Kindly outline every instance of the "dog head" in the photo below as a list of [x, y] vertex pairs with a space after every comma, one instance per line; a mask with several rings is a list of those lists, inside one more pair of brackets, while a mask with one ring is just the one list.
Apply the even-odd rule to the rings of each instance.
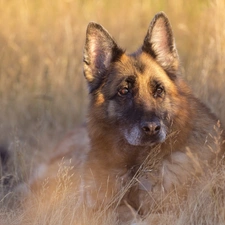
[[151, 22], [145, 38], [142, 47], [132, 54], [127, 54], [119, 47], [111, 36], [101, 25], [94, 23], [88, 25], [86, 36], [86, 42], [84, 50], [84, 74], [86, 78], [91, 96], [90, 109], [90, 119], [94, 120], [98, 123], [104, 124], [105, 129], [113, 129], [124, 139], [131, 145], [142, 146], [150, 146], [164, 142], [175, 120], [180, 120], [177, 124], [183, 125], [182, 117], [179, 111], [181, 106], [188, 103], [183, 100], [183, 98], [186, 88], [182, 83], [179, 74], [179, 60], [170, 24], [165, 14], [161, 12], [156, 15]]

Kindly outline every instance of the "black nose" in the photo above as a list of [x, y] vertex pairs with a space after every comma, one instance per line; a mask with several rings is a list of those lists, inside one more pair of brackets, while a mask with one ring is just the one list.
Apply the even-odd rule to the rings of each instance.
[[142, 129], [146, 134], [150, 135], [154, 135], [158, 133], [159, 133], [159, 132], [161, 128], [161, 126], [160, 121], [156, 121], [158, 122], [146, 122], [142, 123]]

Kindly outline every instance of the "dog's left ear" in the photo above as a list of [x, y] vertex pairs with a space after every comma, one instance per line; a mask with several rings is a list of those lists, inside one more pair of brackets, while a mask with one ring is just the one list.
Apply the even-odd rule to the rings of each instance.
[[83, 59], [84, 63], [84, 74], [86, 79], [88, 83], [90, 93], [97, 89], [100, 85], [111, 63], [117, 59], [117, 58], [123, 54], [123, 52], [117, 45], [109, 33], [100, 25], [96, 23], [92, 22], [87, 26], [86, 37], [86, 43], [85, 43]]
[[150, 24], [148, 31], [143, 44], [142, 49], [145, 53], [146, 52], [152, 56], [162, 67], [170, 76], [173, 79], [179, 67], [179, 59], [175, 44], [175, 41], [173, 35], [171, 26], [167, 17], [163, 12], [159, 12], [161, 13], [156, 14], [151, 23]]

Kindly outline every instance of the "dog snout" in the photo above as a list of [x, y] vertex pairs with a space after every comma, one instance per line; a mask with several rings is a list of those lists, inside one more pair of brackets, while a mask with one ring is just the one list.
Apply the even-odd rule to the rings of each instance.
[[160, 121], [155, 121], [151, 122], [144, 122], [141, 124], [142, 128], [142, 129], [146, 134], [151, 135], [155, 135], [159, 133], [161, 129], [161, 126]]

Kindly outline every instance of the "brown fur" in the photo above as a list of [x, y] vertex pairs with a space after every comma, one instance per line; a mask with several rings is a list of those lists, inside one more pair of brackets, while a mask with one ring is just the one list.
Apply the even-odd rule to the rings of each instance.
[[84, 52], [84, 73], [88, 83], [90, 94], [90, 103], [88, 117], [88, 132], [90, 140], [90, 149], [79, 155], [76, 146], [79, 141], [74, 141], [74, 150], [68, 151], [62, 148], [52, 162], [70, 153], [78, 155], [79, 164], [76, 157], [72, 160], [79, 168], [77, 176], [81, 177], [81, 187], [84, 203], [89, 207], [95, 209], [107, 209], [107, 206], [117, 208], [121, 217], [132, 214], [126, 213], [135, 211], [140, 214], [146, 214], [153, 211], [162, 211], [158, 207], [160, 202], [175, 196], [179, 199], [186, 195], [187, 186], [191, 184], [197, 177], [206, 173], [207, 169], [218, 165], [217, 161], [223, 153], [223, 133], [217, 119], [191, 92], [181, 77], [180, 64], [170, 24], [164, 13], [159, 13], [153, 18], [141, 48], [132, 54], [126, 54], [115, 42], [105, 29], [96, 23], [90, 23], [88, 27]]

